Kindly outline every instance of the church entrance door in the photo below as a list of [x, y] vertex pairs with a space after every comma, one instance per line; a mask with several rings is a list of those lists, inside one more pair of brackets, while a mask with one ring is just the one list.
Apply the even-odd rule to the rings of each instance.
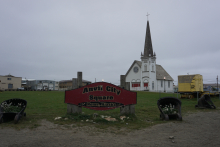
[[148, 87], [148, 83], [144, 83], [144, 90], [149, 90]]
[[144, 83], [144, 87], [148, 87], [148, 83]]

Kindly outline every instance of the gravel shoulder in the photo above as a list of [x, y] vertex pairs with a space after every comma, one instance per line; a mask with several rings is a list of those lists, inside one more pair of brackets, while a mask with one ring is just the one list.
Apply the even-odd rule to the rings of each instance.
[[[58, 147], [76, 146], [105, 147], [109, 146], [114, 147], [123, 146], [130, 147], [136, 146], [140, 147], [143, 146], [154, 147], [159, 146], [168, 147], [176, 146], [185, 147], [216, 146], [220, 146], [220, 110], [215, 110], [211, 112], [200, 112], [184, 116], [182, 122], [171, 122], [163, 124], [156, 125], [152, 127], [144, 129], [129, 132], [120, 134], [110, 133], [109, 132], [105, 133], [101, 131], [97, 131], [97, 129], [92, 127], [85, 127], [65, 128], [44, 120], [42, 120], [42, 126], [39, 127], [33, 130], [27, 129], [17, 130], [9, 128], [0, 128], [0, 135], [1, 141], [0, 146], [5, 147], [34, 147], [49, 146]], [[169, 139], [170, 135], [175, 137], [173, 139]]]

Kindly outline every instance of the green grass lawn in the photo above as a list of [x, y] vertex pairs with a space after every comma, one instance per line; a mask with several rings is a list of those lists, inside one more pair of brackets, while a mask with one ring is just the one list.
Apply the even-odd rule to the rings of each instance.
[[[40, 120], [43, 119], [62, 125], [66, 125], [73, 124], [76, 126], [92, 125], [101, 128], [106, 128], [110, 127], [121, 128], [138, 129], [148, 127], [157, 124], [166, 122], [159, 119], [160, 112], [157, 106], [157, 100], [162, 97], [168, 97], [166, 96], [177, 97], [181, 96], [176, 94], [170, 93], [164, 93], [142, 92], [137, 92], [137, 104], [135, 107], [135, 115], [127, 116], [130, 118], [123, 121], [119, 120], [120, 115], [120, 109], [118, 108], [113, 110], [103, 111], [98, 111], [82, 108], [83, 114], [79, 115], [71, 115], [67, 114], [67, 104], [64, 103], [64, 92], [60, 91], [7, 91], [0, 93], [0, 104], [5, 100], [13, 98], [19, 98], [27, 100], [27, 107], [25, 111], [27, 115], [20, 120], [18, 124], [13, 124], [13, 121], [5, 123], [0, 124], [1, 127], [13, 127], [19, 129], [28, 127], [29, 128], [34, 128], [40, 125]], [[216, 110], [204, 109], [196, 109], [195, 106], [197, 103], [197, 99], [181, 99], [182, 104], [181, 111], [182, 109], [183, 122], [184, 120], [184, 116], [189, 113], [193, 113], [201, 111], [218, 111], [220, 106], [220, 101], [218, 97], [213, 97], [211, 99], [217, 108]], [[105, 115], [111, 116], [118, 119], [118, 121], [114, 122], [109, 122], [100, 118], [100, 115]], [[99, 115], [96, 119], [92, 118], [94, 113], [98, 113]], [[59, 116], [63, 118], [59, 120], [54, 120], [54, 118]], [[93, 122], [85, 120], [93, 120]], [[66, 117], [69, 120], [65, 120]]]

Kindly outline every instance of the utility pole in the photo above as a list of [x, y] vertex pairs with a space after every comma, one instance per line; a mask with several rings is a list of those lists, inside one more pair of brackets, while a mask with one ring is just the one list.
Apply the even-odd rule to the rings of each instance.
[[217, 76], [217, 90], [219, 97], [220, 100], [220, 93], [218, 89], [218, 74]]

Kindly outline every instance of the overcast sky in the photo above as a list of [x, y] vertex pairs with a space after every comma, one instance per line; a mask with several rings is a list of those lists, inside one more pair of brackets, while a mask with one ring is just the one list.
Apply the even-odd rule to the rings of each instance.
[[14, 76], [30, 79], [44, 80], [69, 80], [77, 77], [77, 71], [83, 71], [83, 79], [94, 82], [103, 80], [115, 84], [120, 84], [120, 75], [125, 75], [134, 60], [140, 60], [140, 54], [144, 51], [144, 47], [147, 19], [146, 15], [149, 13], [149, 19], [153, 48], [157, 58], [156, 63], [163, 66], [166, 71], [170, 74], [176, 85], [178, 75], [195, 74], [199, 74], [203, 75], [204, 83], [216, 83], [217, 74], [220, 76], [220, 17], [220, 0], [184, 0], [180, 1], [172, 0], [37, 0], [33, 1], [27, 0], [0, 0], [0, 75], [5, 75], [10, 74]]

